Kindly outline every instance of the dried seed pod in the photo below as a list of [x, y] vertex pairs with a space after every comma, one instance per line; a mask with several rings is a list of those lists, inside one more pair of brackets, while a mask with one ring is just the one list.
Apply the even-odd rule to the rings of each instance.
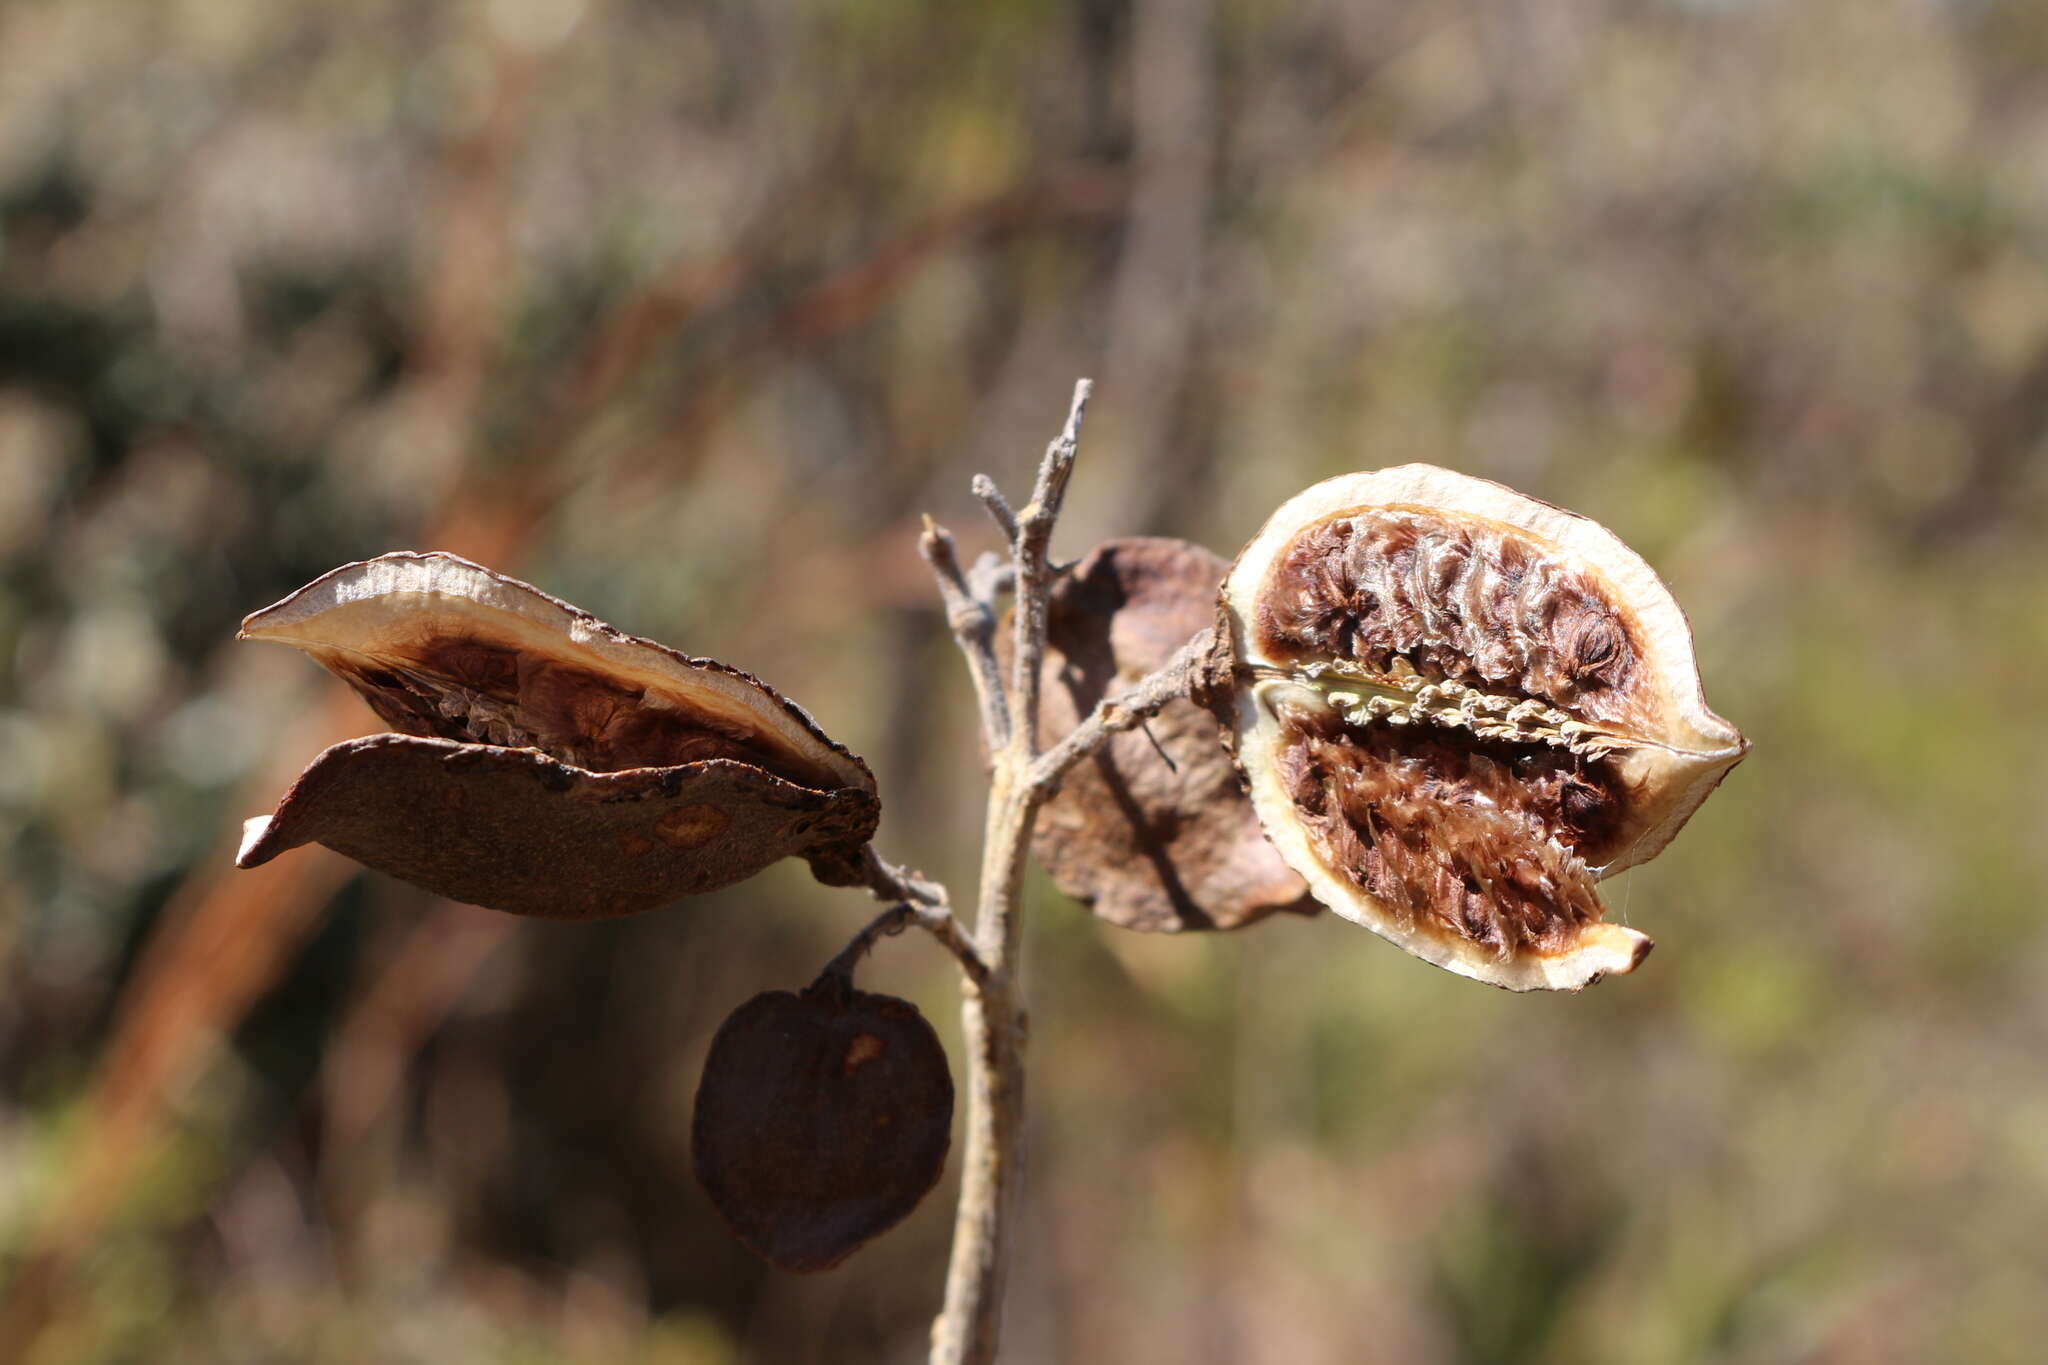
[[805, 856], [822, 880], [845, 883], [880, 814], [873, 778], [861, 761], [825, 736], [802, 710], [744, 672], [625, 634], [523, 583], [449, 554], [400, 552], [336, 570], [243, 622], [242, 638], [291, 643], [349, 682], [396, 733], [342, 743], [318, 755], [271, 816], [249, 821], [238, 864], [250, 868], [302, 843], [318, 841], [359, 861], [456, 899], [525, 914], [567, 919], [626, 914], [737, 882], [784, 856]]
[[753, 998], [728, 1017], [713, 1041], [698, 1090], [693, 1127], [693, 1163], [698, 1180], [740, 1241], [776, 1266], [799, 1272], [826, 1270], [904, 1218], [937, 1182], [950, 1144], [953, 1088], [943, 1049], [932, 1027], [911, 1004], [897, 998], [854, 991], [847, 979], [828, 975], [802, 994], [767, 992]]
[[1658, 853], [1748, 747], [1738, 732], [1705, 706], [1685, 616], [1648, 564], [1599, 524], [1486, 481], [1419, 464], [1327, 480], [1287, 502], [1240, 555], [1224, 585], [1219, 635], [1227, 634], [1233, 680], [1220, 702], [1265, 832], [1325, 904], [1438, 966], [1510, 989], [1573, 989], [1639, 964], [1652, 942], [1634, 930], [1606, 923], [1595, 881]]
[[[1263, 835], [1224, 748], [1215, 719], [1193, 702], [1176, 701], [1140, 729], [1119, 734], [1071, 772], [1040, 815], [1032, 847], [1058, 886], [1106, 920], [1132, 930], [1234, 929], [1281, 909], [1313, 914], [1317, 907], [1302, 879], [1285, 864]], [[1183, 644], [1211, 624], [1227, 562], [1200, 546], [1170, 538], [1129, 538], [1102, 543], [1060, 577], [1050, 593], [1040, 715], [1047, 743], [1065, 735], [1101, 701], [1163, 666]]]

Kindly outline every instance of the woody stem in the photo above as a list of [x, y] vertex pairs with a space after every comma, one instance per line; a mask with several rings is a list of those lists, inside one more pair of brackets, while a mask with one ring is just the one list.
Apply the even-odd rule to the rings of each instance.
[[[1030, 501], [1014, 510], [990, 479], [976, 479], [974, 488], [1007, 540], [1015, 594], [1012, 669], [1004, 680], [993, 651], [994, 603], [974, 600], [974, 588], [953, 557], [950, 535], [928, 525], [922, 545], [937, 574], [950, 621], [976, 683], [992, 770], [986, 816], [974, 948], [987, 976], [966, 981], [963, 1022], [968, 1064], [966, 1141], [944, 1305], [933, 1327], [931, 1365], [987, 1365], [995, 1359], [1016, 1199], [1021, 1179], [1026, 1019], [1018, 962], [1021, 939], [1021, 895], [1031, 833], [1039, 809], [1056, 784], [1038, 779], [1038, 706], [1051, 570], [1047, 549], [1077, 453], [1078, 428], [1092, 385], [1079, 381], [1063, 431], [1047, 448]], [[993, 569], [979, 576], [989, 598], [999, 578]]]

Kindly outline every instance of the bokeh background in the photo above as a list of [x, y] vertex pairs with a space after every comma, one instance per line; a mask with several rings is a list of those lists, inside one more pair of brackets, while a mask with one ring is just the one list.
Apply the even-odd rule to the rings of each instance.
[[[229, 869], [234, 834], [324, 742], [379, 727], [296, 654], [231, 643], [237, 619], [333, 565], [395, 548], [451, 548], [505, 567], [630, 629], [744, 666], [783, 686], [880, 773], [884, 851], [969, 888], [981, 780], [968, 693], [913, 546], [921, 511], [988, 545], [966, 487], [977, 470], [1021, 491], [1080, 374], [1099, 382], [1059, 551], [1126, 533], [1182, 534], [1230, 554], [1286, 495], [1328, 474], [1421, 458], [1498, 479], [1601, 518], [1661, 568], [1694, 620], [1708, 695], [1757, 747], [1667, 854], [1610, 885], [1615, 912], [1661, 941], [1642, 971], [1575, 998], [1511, 998], [1422, 966], [1330, 915], [1180, 939], [1122, 933], [1033, 883], [1033, 1145], [1005, 1359], [1022, 1362], [2038, 1362], [2048, 1333], [2048, 720], [2048, 13], [2032, 0], [1466, 0], [1436, 4], [1150, 0], [658, 4], [648, 0], [6, 0], [0, 13], [0, 1355], [42, 1364], [912, 1362], [939, 1297], [952, 1189], [829, 1276], [769, 1272], [727, 1238], [688, 1173], [689, 1108], [710, 1030], [754, 991], [801, 984], [870, 911], [786, 865], [728, 893], [601, 927], [528, 923], [448, 904], [310, 849], [251, 874]], [[929, 943], [884, 944], [865, 982], [915, 998], [953, 1041], [956, 986]]]

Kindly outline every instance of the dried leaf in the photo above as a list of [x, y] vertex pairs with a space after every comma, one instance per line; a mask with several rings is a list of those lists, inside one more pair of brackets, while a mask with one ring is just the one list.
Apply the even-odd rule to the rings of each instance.
[[[1095, 756], [1075, 767], [1040, 815], [1032, 847], [1059, 887], [1106, 920], [1132, 930], [1168, 931], [1239, 928], [1277, 910], [1315, 913], [1305, 884], [1266, 840], [1224, 748], [1215, 719], [1193, 702], [1176, 701], [1140, 729], [1115, 735]], [[1067, 733], [1101, 701], [1162, 666], [1188, 639], [1211, 624], [1227, 563], [1204, 548], [1171, 538], [1131, 538], [1102, 543], [1060, 577], [1050, 596], [1040, 722], [1048, 744]]]
[[242, 637], [294, 644], [350, 683], [397, 733], [343, 743], [316, 757], [271, 817], [250, 820], [239, 862], [245, 868], [312, 841], [452, 898], [519, 913], [571, 919], [630, 913], [737, 882], [784, 856], [806, 856], [822, 881], [846, 883], [880, 814], [872, 776], [862, 762], [825, 736], [802, 710], [744, 672], [630, 636], [519, 581], [450, 555], [402, 552], [342, 567], [244, 622]]
[[1748, 747], [1738, 732], [1705, 706], [1685, 617], [1650, 567], [1599, 524], [1492, 483], [1414, 464], [1327, 480], [1285, 504], [1235, 562], [1225, 586], [1219, 634], [1229, 636], [1235, 683], [1223, 698], [1236, 755], [1268, 837], [1326, 905], [1450, 971], [1513, 989], [1573, 989], [1638, 965], [1652, 945], [1640, 932], [1608, 923], [1594, 882], [1659, 852]]
[[774, 991], [755, 996], [729, 1017], [712, 1042], [696, 1100], [692, 1160], [700, 1183], [738, 1238], [754, 1252], [784, 1269], [802, 1272], [827, 1270], [907, 1215], [938, 1181], [950, 1143], [953, 1088], [943, 1049], [930, 1025], [908, 1001], [853, 990], [843, 978], [828, 977], [801, 995]]

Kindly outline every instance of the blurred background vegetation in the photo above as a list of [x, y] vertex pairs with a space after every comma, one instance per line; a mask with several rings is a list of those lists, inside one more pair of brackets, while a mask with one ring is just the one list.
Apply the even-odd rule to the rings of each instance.
[[[1575, 998], [1512, 998], [1425, 967], [1330, 915], [1215, 937], [1148, 938], [1101, 926], [1041, 882], [1034, 893], [1032, 1169], [1005, 1359], [1022, 1362], [2035, 1362], [2048, 1335], [2048, 820], [2036, 795], [2048, 731], [2048, 14], [2030, 0], [1470, 0], [1441, 4], [1144, 0], [660, 4], [647, 0], [5, 0], [0, 20], [0, 1326], [39, 1365], [133, 1362], [871, 1362], [919, 1360], [942, 1276], [951, 1188], [839, 1271], [810, 1279], [769, 1272], [727, 1239], [687, 1172], [688, 1111], [710, 1029], [756, 990], [800, 985], [869, 912], [788, 864], [732, 892], [601, 927], [527, 923], [444, 903], [310, 849], [251, 874], [228, 869], [234, 834], [325, 741], [379, 727], [302, 658], [231, 642], [237, 619], [332, 566], [394, 548], [452, 548], [518, 573], [624, 627], [758, 671], [808, 706], [882, 778], [884, 852], [969, 886], [980, 788], [970, 700], [913, 546], [926, 509], [982, 547], [968, 475], [1022, 488], [1078, 374], [1100, 381], [1060, 552], [1118, 533], [1178, 533], [1231, 554], [1283, 497], [1325, 475], [1419, 458], [1499, 479], [1603, 519], [1662, 569], [1694, 620], [1709, 697], [1757, 749], [1663, 858], [1609, 885], [1615, 912], [1662, 941], [1643, 971]], [[953, 978], [928, 943], [894, 940], [864, 973], [955, 1032]]]

